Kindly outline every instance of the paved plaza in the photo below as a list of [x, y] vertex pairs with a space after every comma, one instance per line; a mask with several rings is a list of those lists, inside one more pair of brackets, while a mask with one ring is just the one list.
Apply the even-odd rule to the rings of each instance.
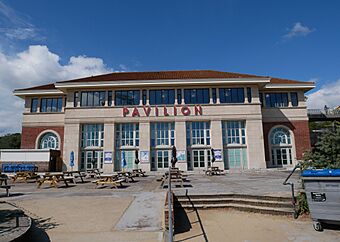
[[[136, 182], [124, 183], [124, 187], [116, 189], [108, 187], [98, 188], [89, 180], [85, 183], [78, 183], [69, 187], [51, 188], [47, 186], [37, 189], [35, 183], [16, 183], [11, 190], [11, 195], [8, 199], [1, 194], [0, 200], [9, 202], [21, 209], [34, 220], [32, 228], [24, 238], [16, 241], [35, 241], [39, 242], [56, 241], [163, 241], [165, 189], [160, 188], [160, 182], [156, 180], [162, 175], [158, 173], [144, 177], [136, 178]], [[176, 241], [208, 241], [220, 241], [224, 238], [228, 238], [228, 241], [264, 241], [278, 233], [277, 240], [269, 241], [311, 241], [308, 236], [323, 239], [313, 241], [336, 241], [340, 236], [339, 230], [327, 230], [322, 233], [318, 233], [313, 230], [311, 221], [308, 217], [294, 221], [291, 217], [285, 217], [237, 212], [230, 210], [200, 210], [198, 211], [187, 211], [191, 227], [189, 231], [179, 233], [175, 236]], [[289, 173], [280, 171], [264, 171], [260, 172], [234, 173], [218, 176], [207, 176], [203, 174], [188, 174], [188, 182], [184, 182], [185, 188], [174, 188], [175, 193], [202, 194], [227, 194], [234, 193], [256, 195], [265, 195], [290, 197], [290, 187], [281, 185]], [[292, 179], [297, 182], [297, 174]]]

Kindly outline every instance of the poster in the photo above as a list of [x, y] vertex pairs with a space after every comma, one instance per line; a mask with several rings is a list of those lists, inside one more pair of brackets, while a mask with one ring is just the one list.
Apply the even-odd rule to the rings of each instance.
[[222, 161], [222, 150], [220, 149], [215, 149], [214, 152], [215, 160], [218, 161]]
[[186, 162], [186, 151], [184, 150], [178, 150], [177, 153], [177, 161], [180, 162]]
[[104, 163], [107, 164], [112, 164], [112, 152], [104, 152]]
[[149, 163], [149, 151], [140, 151], [140, 159], [141, 163]]

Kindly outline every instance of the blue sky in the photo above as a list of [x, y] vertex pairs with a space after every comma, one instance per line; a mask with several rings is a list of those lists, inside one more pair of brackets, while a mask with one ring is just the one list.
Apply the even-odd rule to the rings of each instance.
[[[91, 1], [87, 0], [77, 1], [60, 0], [56, 1], [37, 0], [33, 1], [22, 0], [0, 1], [0, 53], [8, 66], [26, 66], [24, 79], [15, 70], [9, 75], [12, 79], [0, 75], [0, 81], [16, 79], [10, 87], [19, 87], [51, 82], [60, 79], [91, 74], [114, 71], [184, 70], [189, 69], [207, 69], [265, 75], [308, 81], [312, 80], [317, 82], [317, 87], [310, 99], [310, 107], [321, 107], [325, 104], [332, 106], [340, 105], [340, 81], [339, 54], [340, 32], [338, 27], [340, 22], [340, 1], [334, 1], [207, 1], [189, 1], [185, 0], [159, 1]], [[39, 59], [50, 72], [46, 73], [41, 69], [29, 65]], [[316, 101], [325, 96], [332, 98], [320, 104]], [[31, 72], [40, 73], [39, 77], [34, 76]], [[48, 57], [50, 61], [41, 61]], [[50, 65], [44, 63], [54, 63]]]

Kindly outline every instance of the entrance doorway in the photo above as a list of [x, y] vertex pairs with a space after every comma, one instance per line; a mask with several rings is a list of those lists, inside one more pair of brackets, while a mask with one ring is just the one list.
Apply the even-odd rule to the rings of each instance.
[[191, 161], [193, 169], [194, 170], [204, 170], [211, 166], [211, 153], [210, 149], [195, 149], [191, 151], [192, 155], [192, 159]]
[[86, 169], [102, 169], [103, 167], [103, 151], [96, 151], [93, 150], [89, 151], [85, 151], [85, 165]]
[[[120, 171], [123, 169], [130, 171], [137, 168], [137, 166], [135, 163], [135, 150], [120, 150], [117, 155], [115, 160], [114, 169], [116, 171]], [[125, 167], [124, 165], [123, 163], [125, 163]], [[123, 161], [124, 159], [125, 161], [125, 162]]]

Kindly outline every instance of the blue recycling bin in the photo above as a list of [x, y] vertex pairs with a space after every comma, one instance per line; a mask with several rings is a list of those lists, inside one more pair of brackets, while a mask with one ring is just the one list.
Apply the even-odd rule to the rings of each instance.
[[315, 230], [320, 231], [324, 230], [322, 224], [331, 224], [340, 225], [340, 169], [321, 169], [319, 170], [304, 170], [301, 175], [303, 180], [309, 208], [312, 220], [314, 221], [313, 226]]

